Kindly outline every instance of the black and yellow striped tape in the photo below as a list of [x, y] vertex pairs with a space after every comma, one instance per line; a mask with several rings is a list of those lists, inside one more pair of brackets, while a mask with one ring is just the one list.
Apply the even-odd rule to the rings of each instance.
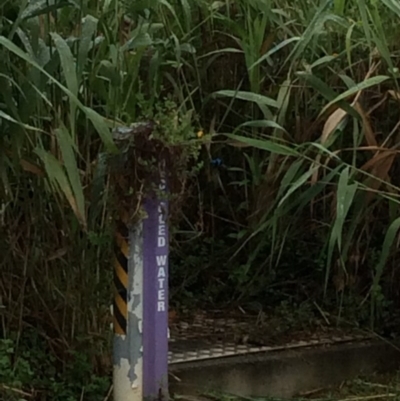
[[128, 239], [129, 233], [127, 227], [121, 223], [117, 229], [114, 252], [115, 256], [114, 265], [114, 283], [115, 289], [113, 313], [114, 315], [113, 319], [114, 333], [121, 335], [126, 335], [127, 327], [127, 319], [128, 315], [127, 310], [128, 275], [128, 264], [129, 246]]

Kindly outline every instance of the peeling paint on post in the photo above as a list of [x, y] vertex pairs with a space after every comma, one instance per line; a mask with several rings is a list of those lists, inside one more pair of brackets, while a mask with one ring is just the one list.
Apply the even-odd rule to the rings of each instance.
[[[148, 216], [143, 222], [143, 265], [144, 269], [143, 332], [143, 373], [144, 399], [150, 401], [168, 399], [168, 251], [169, 247], [167, 219], [168, 203], [167, 199], [158, 199], [154, 197], [148, 197], [144, 205]], [[159, 192], [168, 193], [164, 169], [162, 170], [160, 179]]]
[[[124, 220], [124, 234], [117, 236], [117, 242], [115, 268], [114, 331], [114, 352], [113, 365], [114, 401], [166, 400], [168, 396], [168, 235], [167, 218], [168, 204], [167, 199], [160, 199], [147, 193], [143, 207], [148, 215], [128, 230], [130, 211], [123, 208], [130, 208], [130, 193], [136, 178], [129, 152], [133, 137], [146, 141], [154, 128], [152, 121], [143, 123], [136, 123], [129, 127], [118, 127], [113, 132], [113, 138], [122, 151], [117, 159], [112, 160], [112, 169], [116, 186], [120, 193], [121, 201], [120, 217]], [[167, 194], [167, 186], [165, 172], [165, 164], [161, 163], [161, 172], [158, 177], [159, 183], [157, 193]], [[143, 171], [139, 179], [149, 184], [153, 179], [147, 171]], [[160, 143], [159, 145], [154, 152], [159, 155]]]
[[[113, 370], [114, 394], [114, 401], [142, 401], [143, 397], [143, 337], [142, 333], [143, 311], [143, 224], [140, 222], [129, 230], [128, 284], [126, 304], [127, 302], [127, 316], [126, 333], [123, 334], [114, 329]], [[114, 317], [116, 312], [114, 309]]]

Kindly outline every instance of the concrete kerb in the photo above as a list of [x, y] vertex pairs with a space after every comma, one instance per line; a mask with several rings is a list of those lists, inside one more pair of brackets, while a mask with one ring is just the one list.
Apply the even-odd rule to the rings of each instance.
[[394, 371], [400, 368], [400, 359], [399, 342], [391, 344], [380, 340], [369, 340], [360, 342], [332, 345], [317, 346], [287, 350], [272, 351], [244, 356], [233, 356], [224, 358], [195, 362], [181, 363], [169, 366], [170, 376], [170, 392], [182, 395], [193, 395], [210, 391], [217, 391], [247, 397], [292, 397], [300, 393], [336, 385], [361, 375], [368, 375], [378, 372], [384, 373]]

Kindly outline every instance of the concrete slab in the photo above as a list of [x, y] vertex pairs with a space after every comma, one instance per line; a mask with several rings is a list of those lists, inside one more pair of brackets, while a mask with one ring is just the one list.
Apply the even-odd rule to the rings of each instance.
[[193, 395], [210, 391], [219, 391], [245, 397], [291, 397], [300, 393], [339, 384], [345, 380], [351, 379], [361, 375], [368, 375], [377, 372], [390, 372], [400, 368], [400, 342], [390, 344], [380, 340], [369, 340], [360, 342], [287, 349], [261, 352], [248, 355], [238, 355], [208, 360], [187, 362], [170, 365], [170, 392], [182, 395]]

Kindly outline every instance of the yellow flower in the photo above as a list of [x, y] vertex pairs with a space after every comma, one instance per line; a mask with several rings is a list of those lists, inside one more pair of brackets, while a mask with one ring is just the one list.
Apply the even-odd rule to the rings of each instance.
[[197, 136], [198, 138], [202, 138], [204, 135], [204, 134], [203, 130], [201, 130], [197, 132]]

